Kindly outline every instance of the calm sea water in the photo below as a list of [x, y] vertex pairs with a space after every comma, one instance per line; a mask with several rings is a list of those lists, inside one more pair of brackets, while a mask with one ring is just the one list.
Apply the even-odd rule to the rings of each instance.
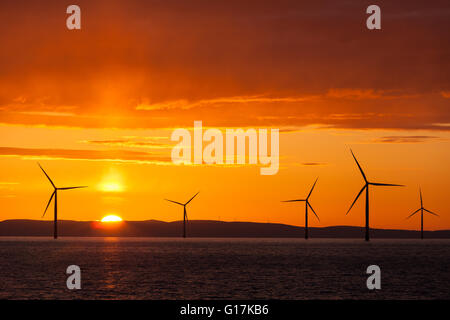
[[[122, 238], [61, 238], [56, 241], [44, 238], [0, 238], [0, 299], [7, 299], [332, 299], [450, 299], [450, 240], [376, 240], [366, 243], [362, 240], [244, 239], [188, 239]], [[66, 267], [73, 264], [80, 266], [82, 273], [82, 290], [72, 292], [66, 288]], [[366, 267], [373, 264], [381, 267], [381, 290], [369, 291], [366, 286]]]

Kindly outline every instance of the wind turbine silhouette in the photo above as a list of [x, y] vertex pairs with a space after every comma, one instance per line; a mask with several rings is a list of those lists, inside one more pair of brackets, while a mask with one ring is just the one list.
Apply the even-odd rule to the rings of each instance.
[[406, 218], [407, 219], [408, 219], [420, 211], [421, 213], [421, 239], [423, 239], [423, 215], [424, 211], [425, 211], [433, 215], [438, 216], [440, 216], [428, 210], [423, 207], [423, 202], [421, 189], [419, 188], [420, 197], [420, 201], [421, 207]]
[[351, 149], [350, 150], [355, 161], [364, 179], [365, 183], [363, 187], [360, 191], [347, 212], [346, 215], [348, 214], [364, 190], [366, 190], [365, 216], [365, 240], [369, 242], [369, 186], [402, 186], [404, 185], [393, 184], [379, 183], [369, 182], [366, 177], [366, 176]]
[[307, 241], [308, 237], [308, 207], [310, 208], [318, 220], [320, 221], [319, 217], [318, 216], [312, 207], [309, 202], [309, 199], [317, 182], [318, 178], [317, 178], [312, 187], [306, 199], [287, 200], [281, 202], [305, 202], [305, 238]]
[[44, 217], [47, 210], [54, 196], [54, 239], [57, 239], [58, 236], [57, 231], [57, 194], [58, 190], [65, 190], [82, 188], [86, 188], [87, 186], [66, 187], [60, 188], [56, 187], [52, 180], [39, 163], [38, 164], [39, 166], [47, 178], [50, 182], [54, 189], [54, 191], [51, 196], [49, 200], [43, 215], [41, 216]]
[[166, 199], [165, 200], [182, 206], [184, 207], [183, 222], [183, 238], [186, 238], [186, 223], [188, 220], [187, 214], [186, 207], [198, 194], [200, 192], [197, 192], [190, 200], [183, 204], [184, 203], [177, 202], [172, 200]]

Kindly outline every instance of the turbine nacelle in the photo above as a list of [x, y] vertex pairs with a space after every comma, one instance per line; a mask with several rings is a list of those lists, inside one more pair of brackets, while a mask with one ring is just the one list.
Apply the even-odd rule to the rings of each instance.
[[198, 194], [200, 192], [197, 192], [193, 197], [189, 199], [186, 203], [182, 203], [175, 201], [167, 199], [164, 200], [183, 206], [183, 238], [187, 237], [186, 236], [186, 222], [188, 222], [188, 218], [187, 214], [186, 207]]
[[185, 207], [197, 196], [199, 192], [197, 192], [194, 196], [185, 203], [182, 203], [175, 201], [167, 199], [164, 200], [180, 205]]
[[391, 186], [395, 187], [395, 186], [399, 187], [403, 187], [405, 185], [393, 184], [384, 183], [370, 182], [368, 181], [366, 176], [363, 170], [355, 156], [352, 150], [350, 149], [352, 155], [356, 163], [365, 182], [364, 186], [362, 188], [359, 192], [346, 214], [347, 215], [350, 211], [362, 193], [370, 186]]
[[49, 176], [39, 163], [38, 164], [40, 168], [43, 172], [51, 184], [54, 190], [48, 202], [45, 210], [42, 216], [43, 217], [44, 217], [49, 206], [54, 197], [55, 197], [56, 200], [57, 192], [59, 190], [69, 190], [74, 189], [85, 188], [88, 186], [84, 186], [66, 187], [62, 187], [60, 188], [56, 187], [56, 186]]
[[421, 207], [408, 216], [406, 219], [408, 219], [415, 215], [417, 213], [421, 211], [423, 215], [423, 211], [424, 211], [431, 214], [439, 217], [439, 215], [425, 208], [424, 209], [422, 195], [421, 189], [419, 189], [420, 197], [420, 201]]
[[318, 178], [317, 178], [314, 183], [308, 194], [307, 198], [305, 199], [298, 199], [290, 200], [280, 201], [283, 202], [306, 202], [306, 206], [310, 208], [313, 212], [317, 219], [320, 221], [320, 219], [313, 208], [312, 207], [310, 203], [309, 204], [309, 199], [313, 191], [318, 180]]

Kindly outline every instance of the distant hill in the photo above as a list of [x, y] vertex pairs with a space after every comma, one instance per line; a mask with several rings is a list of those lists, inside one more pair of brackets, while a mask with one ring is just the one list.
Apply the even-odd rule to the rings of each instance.
[[[182, 221], [166, 222], [153, 220], [143, 221], [125, 221], [118, 224], [106, 224], [95, 221], [77, 221], [61, 220], [58, 224], [58, 230], [59, 236], [102, 237], [180, 237], [182, 233]], [[304, 238], [304, 228], [283, 224], [243, 222], [229, 222], [202, 220], [189, 221], [187, 229], [187, 237], [225, 237], [248, 238]], [[53, 236], [53, 222], [36, 220], [5, 220], [0, 223], [0, 236]], [[364, 238], [364, 227], [342, 226], [319, 228], [309, 228], [311, 238]], [[371, 238], [419, 238], [420, 231], [381, 229], [371, 229]], [[429, 239], [450, 238], [450, 230], [441, 230], [437, 231], [425, 231], [424, 236]]]

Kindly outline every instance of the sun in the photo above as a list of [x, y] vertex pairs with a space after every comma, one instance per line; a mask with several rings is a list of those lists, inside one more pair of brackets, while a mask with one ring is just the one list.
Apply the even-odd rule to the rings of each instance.
[[102, 184], [100, 187], [101, 190], [105, 192], [120, 192], [123, 190], [122, 186], [118, 183], [112, 182], [109, 182]]
[[97, 187], [100, 191], [110, 193], [119, 193], [124, 191], [125, 189], [124, 181], [122, 175], [122, 173], [117, 168], [111, 167], [109, 169], [103, 176]]
[[101, 220], [101, 222], [119, 222], [123, 221], [122, 218], [116, 215], [108, 215], [104, 217]]

